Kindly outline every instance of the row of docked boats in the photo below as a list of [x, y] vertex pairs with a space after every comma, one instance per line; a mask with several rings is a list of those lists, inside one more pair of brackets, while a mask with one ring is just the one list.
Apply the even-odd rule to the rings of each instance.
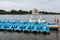
[[16, 31], [17, 30], [22, 31], [20, 30], [25, 31], [38, 32], [48, 32], [46, 33], [50, 32], [49, 27], [46, 27], [48, 26], [44, 23], [33, 22], [35, 23], [27, 21], [8, 21], [10, 20], [6, 21], [5, 20], [3, 21], [0, 20], [0, 30], [15, 30]]
[[50, 31], [50, 27], [52, 27], [56, 25], [55, 23], [49, 23], [45, 21], [41, 21], [43, 22], [39, 21], [41, 22], [34, 21], [28, 20], [28, 21], [16, 20], [0, 20], [0, 30], [10, 30], [14, 31], [12, 30], [17, 31], [22, 31], [35, 32], [44, 32], [49, 33]]

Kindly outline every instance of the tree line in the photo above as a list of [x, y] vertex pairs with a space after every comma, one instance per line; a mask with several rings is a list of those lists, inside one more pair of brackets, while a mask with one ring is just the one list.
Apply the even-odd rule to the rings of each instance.
[[19, 10], [18, 11], [14, 10], [9, 11], [1, 10], [0, 9], [0, 14], [31, 14], [31, 11]]
[[55, 12], [51, 12], [41, 11], [38, 13], [47, 14], [60, 14], [60, 13]]
[[[32, 14], [32, 10], [28, 11], [22, 10], [15, 11], [17, 10], [6, 11], [4, 10], [0, 10], [0, 14]], [[41, 14], [60, 14], [60, 13], [52, 12], [40, 11], [38, 12]]]

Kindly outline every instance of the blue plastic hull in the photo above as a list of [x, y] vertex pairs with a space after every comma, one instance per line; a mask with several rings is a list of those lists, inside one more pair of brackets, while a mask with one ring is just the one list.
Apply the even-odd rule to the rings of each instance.
[[35, 32], [33, 31], [40, 32], [50, 32], [50, 30], [46, 23], [37, 23], [39, 22], [32, 23], [28, 21], [8, 21], [10, 20], [6, 21], [5, 20], [3, 21], [0, 20], [0, 29], [2, 29], [6, 30], [4, 29], [9, 30], [17, 30], [21, 31], [19, 30], [26, 31], [30, 31]]

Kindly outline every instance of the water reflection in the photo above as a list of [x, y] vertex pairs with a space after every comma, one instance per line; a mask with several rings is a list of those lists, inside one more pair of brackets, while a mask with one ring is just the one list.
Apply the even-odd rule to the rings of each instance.
[[[10, 39], [15, 40], [21, 39], [22, 40], [29, 40], [27, 39], [32, 40], [59, 40], [59, 35], [60, 37], [59, 32], [60, 34], [59, 30], [54, 30], [56, 31], [52, 30], [51, 30], [50, 34], [41, 34], [43, 33], [38, 34], [28, 33], [19, 33], [15, 32], [11, 33], [12, 32], [7, 32], [3, 33], [5, 32], [0, 32], [0, 39], [3, 39], [1, 40], [5, 39], [9, 39], [10, 40]], [[9, 36], [8, 37], [8, 35], [9, 35]]]
[[[59, 40], [59, 30], [51, 30], [50, 34], [39, 34], [40, 36], [39, 37], [41, 38], [39, 39], [46, 40]], [[39, 35], [37, 34], [34, 34], [35, 37]]]

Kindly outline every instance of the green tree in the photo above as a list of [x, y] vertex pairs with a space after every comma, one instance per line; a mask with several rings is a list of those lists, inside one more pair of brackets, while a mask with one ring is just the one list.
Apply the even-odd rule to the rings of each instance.
[[18, 14], [22, 14], [22, 10], [20, 10], [19, 9]]
[[17, 14], [19, 13], [15, 10], [11, 10], [11, 12], [9, 13], [13, 14]]

